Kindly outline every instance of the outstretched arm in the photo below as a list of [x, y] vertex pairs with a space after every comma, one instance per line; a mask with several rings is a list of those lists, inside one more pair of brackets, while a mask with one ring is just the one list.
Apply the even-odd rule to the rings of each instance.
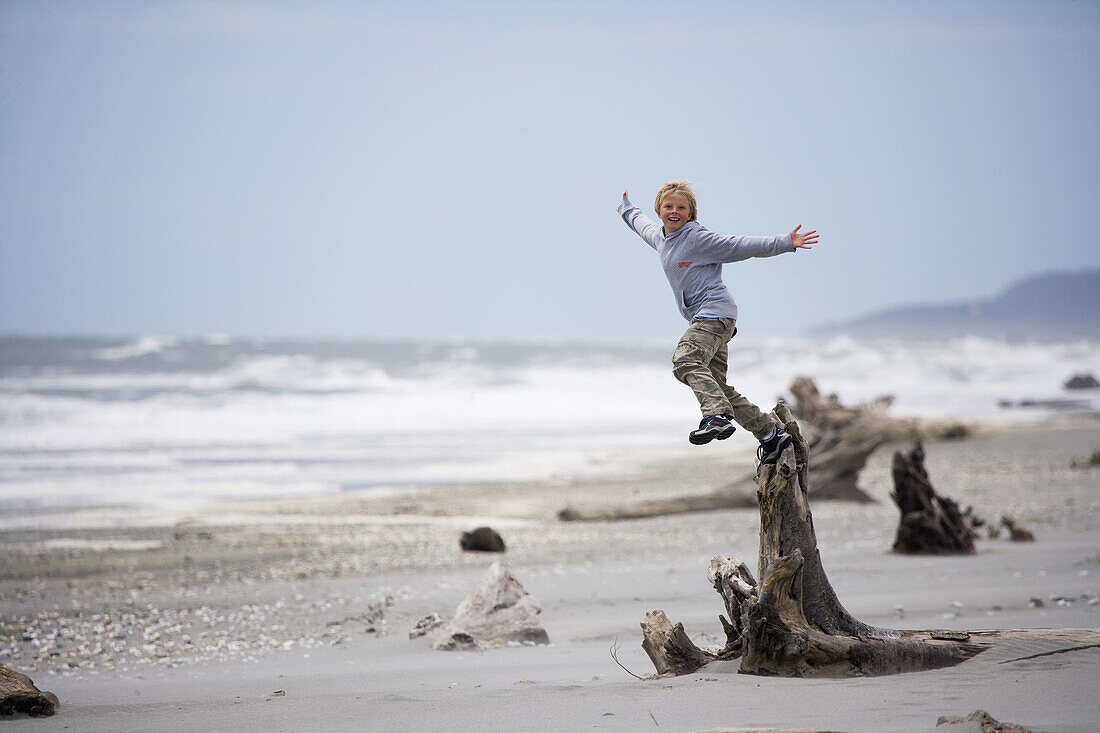
[[649, 219], [633, 204], [629, 201], [628, 192], [624, 191], [622, 201], [617, 210], [624, 221], [634, 231], [650, 246], [656, 250], [661, 237], [661, 227]]
[[803, 248], [806, 249], [812, 249], [812, 245], [817, 244], [819, 238], [815, 229], [805, 233], [798, 232], [802, 225], [798, 225], [790, 233], [792, 245], [795, 249]]

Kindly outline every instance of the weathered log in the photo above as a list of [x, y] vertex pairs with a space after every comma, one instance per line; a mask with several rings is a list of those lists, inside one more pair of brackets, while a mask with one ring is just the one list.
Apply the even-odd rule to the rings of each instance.
[[953, 500], [935, 493], [924, 464], [925, 452], [918, 441], [907, 455], [899, 451], [894, 454], [892, 471], [895, 488], [891, 495], [901, 514], [892, 551], [903, 554], [971, 554], [975, 552], [975, 532], [972, 523]]
[[725, 648], [713, 652], [685, 646], [682, 624], [672, 625], [659, 610], [650, 613], [643, 624], [643, 648], [659, 650], [660, 654], [649, 653], [660, 676], [692, 672], [712, 659], [741, 656], [740, 672], [789, 676], [840, 676], [877, 675], [936, 668], [956, 664], [986, 648], [990, 642], [985, 637], [956, 632], [904, 631], [873, 627], [852, 617], [837, 598], [822, 566], [806, 491], [810, 449], [787, 405], [780, 400], [774, 413], [794, 439], [774, 465], [761, 465], [756, 476], [761, 520], [758, 584], [743, 562], [719, 556], [712, 561], [707, 575], [723, 600], [729, 620], [720, 616], [728, 640]]
[[[815, 468], [815, 499], [842, 500], [869, 503], [875, 500], [857, 487], [857, 479], [868, 458], [884, 440], [875, 430], [892, 398], [881, 398], [873, 403], [850, 408], [842, 407], [834, 394], [826, 402], [811, 378], [797, 377], [789, 387], [796, 400], [798, 413], [809, 425], [808, 436]], [[710, 493], [640, 501], [632, 504], [583, 509], [568, 506], [557, 513], [560, 521], [614, 521], [706, 511], [746, 508], [756, 506], [752, 490], [754, 476], [748, 472], [744, 477]]]
[[[810, 426], [822, 426], [842, 429], [851, 426], [852, 431], [858, 435], [877, 437], [886, 442], [967, 438], [974, 433], [975, 427], [967, 423], [953, 419], [934, 419], [891, 416], [885, 413], [894, 402], [893, 395], [881, 396], [868, 403], [863, 403], [850, 407], [842, 406], [836, 393], [823, 398], [812, 379], [805, 377], [795, 377], [790, 387], [791, 394], [795, 398], [794, 415], [804, 422], [803, 428], [808, 434]], [[818, 467], [815, 462], [815, 474]]]
[[32, 717], [47, 716], [53, 715], [59, 706], [59, 699], [51, 692], [39, 690], [28, 676], [0, 665], [0, 715], [12, 715], [16, 713], [24, 713]]
[[[794, 377], [789, 389], [795, 400], [793, 413], [805, 423], [803, 427], [812, 426], [819, 429], [831, 428], [836, 429], [842, 428], [854, 423], [859, 423], [858, 429], [869, 435], [880, 432], [870, 427], [872, 423], [888, 421], [884, 414], [893, 401], [893, 396], [880, 396], [872, 402], [850, 407], [843, 406], [835, 393], [826, 397], [821, 394], [813, 379], [805, 376]], [[867, 419], [868, 416], [876, 416], [874, 420]]]
[[848, 407], [842, 405], [835, 393], [824, 398], [811, 378], [796, 376], [789, 388], [795, 399], [794, 413], [802, 422], [803, 432], [810, 446], [810, 457], [814, 467], [814, 485], [810, 490], [811, 498], [846, 500], [870, 503], [875, 500], [857, 487], [858, 475], [875, 449], [884, 442], [933, 438], [946, 439], [965, 437], [971, 434], [972, 428], [959, 421], [938, 421], [891, 417], [885, 413], [893, 402], [893, 396], [882, 396], [870, 402]]

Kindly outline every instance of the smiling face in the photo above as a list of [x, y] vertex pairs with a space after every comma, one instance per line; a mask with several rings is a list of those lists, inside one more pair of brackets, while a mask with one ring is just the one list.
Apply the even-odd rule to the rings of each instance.
[[666, 236], [678, 231], [681, 227], [691, 219], [691, 207], [687, 198], [679, 193], [668, 193], [661, 201], [658, 211], [659, 217], [663, 223]]

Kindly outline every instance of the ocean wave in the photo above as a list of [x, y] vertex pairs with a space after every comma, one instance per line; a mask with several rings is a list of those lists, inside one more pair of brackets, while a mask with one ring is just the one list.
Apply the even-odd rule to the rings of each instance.
[[[694, 397], [671, 375], [670, 348], [566, 345], [301, 343], [295, 344], [176, 342], [109, 363], [88, 354], [136, 342], [17, 343], [16, 354], [0, 351], [0, 508], [111, 504], [134, 506], [245, 496], [268, 496], [404, 485], [417, 482], [519, 478], [579, 470], [592, 452], [679, 445], [699, 417]], [[730, 383], [763, 408], [769, 408], [797, 376], [810, 375], [824, 393], [834, 393], [847, 405], [893, 394], [892, 414], [989, 420], [1034, 420], [1062, 406], [1100, 410], [1098, 390], [1071, 392], [1062, 385], [1073, 374], [1093, 371], [1100, 362], [1100, 344], [1093, 342], [1017, 342], [964, 338], [936, 342], [872, 341], [839, 337], [823, 341], [799, 339], [735, 340], [730, 349]], [[751, 453], [751, 442], [739, 433], [729, 444]]]
[[117, 361], [156, 354], [161, 354], [176, 344], [178, 340], [170, 338], [157, 336], [145, 336], [136, 341], [118, 346], [105, 347], [92, 351], [91, 356], [95, 359], [107, 361]]

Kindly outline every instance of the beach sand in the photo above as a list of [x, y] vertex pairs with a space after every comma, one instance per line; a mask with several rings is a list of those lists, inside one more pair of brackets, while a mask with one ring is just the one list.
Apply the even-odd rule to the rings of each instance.
[[[754, 470], [748, 441], [634, 454], [592, 454], [584, 470], [526, 483], [420, 486], [387, 493], [215, 504], [178, 516], [83, 512], [59, 518], [51, 529], [11, 529], [0, 533], [0, 663], [26, 673], [61, 699], [59, 714], [47, 719], [13, 718], [5, 729], [42, 731], [347, 730], [685, 731], [743, 727], [855, 731], [932, 731], [940, 715], [963, 716], [977, 709], [1037, 731], [1100, 731], [1100, 634], [1075, 629], [1100, 629], [1100, 468], [1073, 468], [1100, 447], [1100, 421], [1092, 415], [1037, 426], [988, 430], [969, 440], [927, 443], [927, 467], [936, 490], [992, 521], [1008, 513], [1037, 536], [1034, 544], [982, 538], [973, 557], [902, 557], [889, 552], [898, 518], [888, 468], [896, 444], [880, 447], [861, 476], [860, 486], [879, 501], [869, 505], [817, 502], [812, 507], [824, 567], [844, 606], [863, 622], [901, 629], [1049, 629], [990, 650], [954, 668], [876, 678], [799, 680], [739, 675], [737, 661], [713, 663], [692, 676], [648, 680], [654, 670], [641, 647], [640, 622], [648, 610], [662, 609], [699, 644], [720, 643], [722, 602], [705, 578], [710, 559], [717, 554], [737, 556], [756, 569], [759, 517], [753, 508], [615, 522], [558, 522], [555, 513], [564, 506], [597, 506], [739, 486]], [[435, 611], [448, 617], [498, 556], [461, 552], [461, 532], [486, 523], [498, 530], [509, 546], [502, 561], [539, 602], [551, 644], [444, 653], [407, 634], [416, 620]]]

